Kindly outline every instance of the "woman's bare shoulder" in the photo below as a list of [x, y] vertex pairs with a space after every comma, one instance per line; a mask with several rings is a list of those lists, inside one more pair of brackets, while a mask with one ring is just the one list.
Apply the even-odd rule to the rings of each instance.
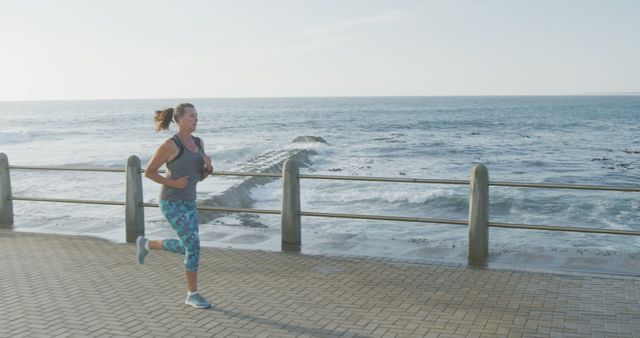
[[166, 150], [178, 150], [178, 147], [173, 139], [174, 138], [167, 138], [160, 146], [160, 148]]
[[176, 156], [179, 151], [179, 149], [175, 142], [170, 138], [162, 143], [158, 148], [156, 152], [156, 157], [163, 163], [165, 163]]

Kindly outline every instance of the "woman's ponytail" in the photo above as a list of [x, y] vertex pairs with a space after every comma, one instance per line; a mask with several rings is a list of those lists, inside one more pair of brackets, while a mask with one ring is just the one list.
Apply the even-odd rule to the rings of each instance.
[[167, 109], [156, 111], [154, 119], [156, 131], [159, 131], [168, 129], [171, 122], [173, 118], [174, 108], [167, 108]]
[[156, 127], [156, 131], [159, 131], [168, 129], [172, 119], [173, 119], [177, 122], [182, 116], [185, 112], [186, 108], [195, 108], [193, 104], [189, 103], [181, 103], [175, 108], [168, 108], [160, 111], [156, 111], [154, 119]]

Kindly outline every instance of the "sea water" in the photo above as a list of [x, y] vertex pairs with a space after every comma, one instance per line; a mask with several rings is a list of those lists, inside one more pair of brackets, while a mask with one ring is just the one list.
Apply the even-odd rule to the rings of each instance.
[[[202, 138], [217, 171], [232, 169], [264, 153], [291, 147], [293, 139], [302, 135], [323, 137], [328, 144], [312, 143], [301, 145], [315, 152], [310, 166], [301, 169], [302, 173], [337, 175], [468, 180], [473, 164], [485, 163], [492, 181], [628, 186], [640, 186], [640, 96], [543, 96], [539, 97], [402, 97], [203, 99], [1, 102], [0, 152], [6, 153], [12, 165], [67, 166], [102, 166], [122, 168], [131, 154], [139, 156], [144, 167], [160, 143], [176, 131], [154, 132], [153, 111], [185, 101], [194, 103], [200, 115], [196, 135]], [[380, 256], [404, 259], [465, 261], [468, 228], [456, 225], [302, 217], [303, 251], [311, 253]], [[301, 208], [306, 211], [422, 217], [467, 220], [469, 187], [460, 185], [301, 180]], [[490, 221], [640, 231], [640, 193], [490, 187]], [[636, 237], [490, 228], [490, 259], [495, 262], [520, 263], [537, 259], [537, 266], [617, 264], [616, 271], [634, 269], [640, 253], [640, 239]], [[124, 207], [14, 201], [15, 230], [89, 235], [124, 242]], [[124, 201], [124, 174], [17, 170], [11, 170], [13, 196], [21, 196]], [[201, 225], [201, 244], [210, 246], [273, 250], [280, 249], [280, 220], [276, 215], [230, 214]], [[254, 209], [281, 209], [281, 180], [253, 187]], [[146, 207], [146, 234], [152, 238], [176, 237], [157, 209]], [[212, 177], [198, 184], [199, 197], [204, 199], [225, 189], [241, 178]], [[157, 202], [159, 185], [143, 178], [145, 202]], [[624, 258], [620, 264], [602, 260], [613, 255]]]

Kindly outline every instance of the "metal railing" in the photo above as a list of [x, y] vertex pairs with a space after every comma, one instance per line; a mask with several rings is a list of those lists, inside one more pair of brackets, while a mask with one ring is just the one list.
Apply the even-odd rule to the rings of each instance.
[[[489, 181], [487, 168], [482, 164], [477, 164], [473, 167], [470, 180], [427, 179], [353, 176], [315, 175], [299, 174], [299, 166], [295, 160], [286, 160], [282, 174], [220, 171], [213, 171], [214, 176], [242, 176], [283, 178], [282, 210], [272, 210], [245, 208], [198, 206], [198, 210], [207, 211], [251, 213], [281, 215], [282, 231], [282, 250], [300, 251], [301, 245], [301, 217], [322, 217], [373, 220], [463, 225], [469, 226], [469, 239], [468, 258], [470, 264], [485, 264], [488, 254], [488, 227], [604, 234], [640, 236], [640, 231], [590, 228], [493, 222], [489, 222], [489, 186], [555, 189], [574, 189], [595, 191], [640, 192], [640, 186], [610, 186], [509, 182]], [[144, 171], [137, 156], [131, 156], [128, 160], [126, 168], [33, 166], [9, 165], [6, 154], [0, 153], [0, 227], [11, 227], [13, 223], [13, 212], [12, 201], [31, 201], [125, 206], [126, 242], [134, 242], [137, 235], [144, 235], [144, 207], [159, 207], [157, 203], [145, 203], [142, 198], [142, 188], [141, 175]], [[300, 179], [359, 181], [374, 182], [465, 185], [470, 187], [468, 220], [462, 220], [416, 217], [301, 211], [300, 206]], [[113, 201], [15, 196], [11, 195], [10, 170], [45, 170], [126, 173], [126, 201]]]

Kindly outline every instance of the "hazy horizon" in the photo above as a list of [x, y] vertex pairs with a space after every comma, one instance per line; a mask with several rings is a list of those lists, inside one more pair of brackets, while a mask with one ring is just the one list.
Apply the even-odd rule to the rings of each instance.
[[524, 95], [469, 95], [390, 95], [368, 96], [367, 95], [357, 96], [277, 96], [231, 97], [160, 97], [138, 98], [114, 98], [60, 99], [43, 99], [21, 100], [0, 100], [0, 102], [10, 103], [11, 102], [34, 102], [77, 101], [99, 101], [154, 100], [201, 100], [212, 99], [216, 100], [235, 99], [320, 99], [325, 98], [329, 99], [334, 98], [427, 98], [431, 97], [435, 98], [458, 97], [462, 98], [467, 97], [560, 97], [609, 96], [640, 96], [640, 92], [619, 93], [613, 92], [611, 93], [597, 93], [575, 94], [566, 94]]
[[565, 0], [560, 1], [492, 0], [369, 1], [365, 2], [329, 1], [196, 1], [187, 4], [174, 0], [162, 3], [149, 0], [130, 2], [119, 0], [99, 4], [73, 0], [51, 2], [43, 0], [7, 0], [0, 3], [0, 75], [0, 101], [97, 100], [176, 98], [207, 98], [459, 96], [640, 95], [640, 45], [632, 41], [640, 41], [640, 3], [631, 0], [595, 1]]

